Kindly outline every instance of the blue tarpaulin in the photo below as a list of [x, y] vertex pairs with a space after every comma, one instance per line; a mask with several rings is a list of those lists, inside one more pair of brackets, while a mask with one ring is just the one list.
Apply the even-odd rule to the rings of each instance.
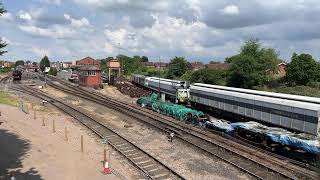
[[229, 123], [224, 121], [218, 120], [211, 120], [206, 122], [207, 126], [212, 127], [214, 127], [220, 130], [228, 133], [232, 132], [238, 128], [240, 128], [248, 130], [252, 132], [264, 134], [269, 137], [272, 141], [285, 145], [299, 149], [301, 149], [307, 152], [314, 154], [320, 154], [320, 141], [309, 135], [303, 134], [295, 134], [286, 130], [281, 128], [271, 127], [266, 126], [256, 122], [251, 121], [249, 122], [245, 122]]

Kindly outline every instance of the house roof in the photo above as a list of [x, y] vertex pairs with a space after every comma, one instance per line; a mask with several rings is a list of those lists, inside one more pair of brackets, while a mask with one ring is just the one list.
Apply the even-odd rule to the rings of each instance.
[[201, 62], [199, 62], [195, 61], [197, 62], [192, 62], [191, 64], [192, 68], [203, 67], [204, 67], [204, 64]]
[[[79, 63], [79, 65], [83, 64], [87, 64], [84, 62], [88, 61], [92, 61], [94, 63], [91, 65], [98, 65], [101, 63], [99, 61], [94, 59], [90, 57], [86, 57], [77, 61], [76, 62], [77, 66]], [[87, 65], [89, 65], [88, 63]]]
[[225, 70], [230, 68], [231, 64], [227, 63], [219, 63], [217, 64], [206, 64], [206, 66], [208, 69], [221, 70]]
[[160, 64], [160, 67], [166, 67], [170, 64], [166, 63], [162, 63], [164, 62], [158, 63], [160, 62], [155, 62], [154, 65], [155, 67], [159, 67]]
[[146, 66], [154, 66], [154, 63], [152, 62], [144, 62], [143, 64]]

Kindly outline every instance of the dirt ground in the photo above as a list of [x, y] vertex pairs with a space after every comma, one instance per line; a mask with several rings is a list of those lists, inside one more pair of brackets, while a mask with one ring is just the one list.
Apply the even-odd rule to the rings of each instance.
[[[29, 114], [22, 112], [16, 107], [0, 104], [0, 109], [1, 113], [0, 120], [0, 180], [8, 178], [8, 172], [15, 171], [18, 179], [50, 179], [55, 180], [59, 179], [74, 180], [104, 179], [137, 179], [139, 176], [134, 168], [122, 157], [117, 153], [112, 151], [110, 165], [117, 175], [112, 174], [108, 175], [101, 174], [102, 168], [103, 152], [104, 146], [96, 136], [80, 124], [75, 120], [51, 108], [42, 108], [42, 106], [35, 106], [36, 112], [36, 119], [34, 119], [34, 111], [29, 107]], [[84, 152], [81, 152], [80, 137], [83, 136], [84, 142]], [[65, 138], [65, 128], [67, 128], [67, 142]], [[53, 120], [55, 123], [55, 132], [53, 132]], [[42, 119], [44, 120], [44, 127]]]
[[[176, 139], [173, 143], [169, 143], [165, 134], [155, 129], [151, 128], [145, 124], [127, 116], [105, 107], [71, 95], [63, 94], [66, 95], [65, 101], [73, 104], [84, 109], [101, 118], [103, 123], [111, 127], [119, 133], [130, 140], [143, 149], [164, 162], [169, 166], [188, 179], [206, 180], [217, 179], [249, 179], [252, 177], [248, 176], [232, 166], [218, 159], [211, 156], [208, 156], [201, 151]], [[123, 95], [113, 87], [107, 88], [106, 92], [110, 91], [107, 95], [115, 98], [124, 99], [130, 103], [133, 99], [129, 97], [122, 98]], [[46, 91], [50, 94], [59, 96], [62, 92], [58, 90], [51, 90]]]
[[122, 94], [120, 91], [118, 91], [116, 87], [108, 85], [104, 85], [104, 89], [99, 90], [99, 92], [107, 96], [122, 100], [122, 101], [131, 103], [136, 102], [137, 98], [131, 98], [130, 96]]

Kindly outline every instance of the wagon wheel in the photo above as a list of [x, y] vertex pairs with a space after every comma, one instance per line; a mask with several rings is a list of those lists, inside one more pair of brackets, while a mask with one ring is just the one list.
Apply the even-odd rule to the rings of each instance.
[[193, 119], [192, 113], [188, 113], [185, 119], [185, 121], [187, 124], [192, 123], [192, 119]]

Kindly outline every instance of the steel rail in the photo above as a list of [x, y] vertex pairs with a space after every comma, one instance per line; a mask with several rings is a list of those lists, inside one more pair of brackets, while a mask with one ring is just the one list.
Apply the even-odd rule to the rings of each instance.
[[[266, 174], [278, 174], [281, 176], [276, 176], [276, 178], [283, 177], [294, 179], [298, 178], [313, 179], [318, 179], [318, 174], [313, 172], [307, 173], [303, 170], [299, 170], [298, 168], [292, 169], [288, 167], [290, 164], [286, 162], [280, 160], [276, 162], [271, 161], [269, 158], [263, 158], [259, 157], [258, 160], [267, 162], [258, 162], [257, 159], [249, 159], [253, 156], [257, 156], [255, 151], [249, 151], [243, 154], [239, 154], [235, 148], [237, 148], [236, 146], [232, 148], [226, 146], [226, 143], [220, 140], [219, 144], [206, 137], [201, 137], [201, 132], [200, 135], [192, 135], [189, 131], [195, 130], [184, 126], [183, 128], [179, 127], [174, 127], [174, 131], [178, 132], [178, 134], [184, 134], [180, 138], [194, 145], [207, 152], [216, 156], [246, 172], [260, 179], [270, 179]], [[89, 92], [85, 92], [85, 95], [80, 93], [84, 93], [82, 88], [79, 89], [83, 92], [78, 91], [74, 91], [75, 86], [65, 82], [59, 80], [60, 84], [61, 82], [69, 87], [69, 89], [63, 89], [63, 87], [58, 87], [58, 84], [50, 84], [61, 90], [67, 91], [69, 93], [80, 96], [91, 101], [107, 106], [111, 106], [111, 102], [116, 101], [101, 95], [96, 95], [100, 98], [94, 97], [96, 93]], [[222, 155], [226, 152], [219, 154], [212, 152], [212, 148], [205, 147], [204, 143], [208, 144], [208, 142], [214, 144], [224, 150], [229, 151], [241, 158], [244, 161], [243, 157], [251, 161], [250, 165], [237, 165], [242, 163], [235, 158], [233, 159], [227, 158], [230, 156]], [[257, 165], [264, 167], [268, 171], [257, 170], [253, 171], [251, 166], [253, 166], [252, 162]], [[122, 106], [122, 108], [125, 108], [130, 111], [137, 112], [137, 110], [131, 109], [122, 105], [118, 101], [116, 106]], [[128, 112], [113, 106], [112, 108], [132, 116], [132, 114], [128, 114]], [[167, 126], [165, 130], [172, 129], [172, 123], [170, 127], [166, 124], [162, 122], [162, 126]], [[153, 124], [153, 126], [159, 128], [159, 124]], [[147, 112], [150, 114], [143, 114], [150, 117], [151, 112]], [[191, 139], [195, 137], [198, 137], [197, 141]], [[137, 117], [137, 119], [143, 119], [143, 117]], [[218, 140], [217, 135], [214, 140]], [[144, 121], [150, 124], [150, 121]], [[186, 133], [190, 136], [187, 138]], [[220, 152], [216, 149], [215, 150], [216, 152]], [[202, 130], [197, 129], [198, 132]], [[127, 103], [126, 106], [130, 106]], [[154, 119], [158, 121], [160, 119]], [[276, 167], [270, 167], [274, 165]], [[180, 122], [179, 126], [182, 124]]]
[[35, 89], [30, 90], [22, 85], [16, 85], [19, 87], [17, 88], [12, 87], [11, 89], [24, 92], [29, 94], [35, 97], [45, 100], [58, 109], [73, 117], [79, 121], [84, 125], [91, 130], [100, 137], [106, 139], [111, 146], [119, 152], [125, 157], [136, 167], [149, 179], [186, 179], [180, 175], [174, 170], [166, 165], [158, 159], [154, 157], [136, 145], [132, 143], [114, 130], [106, 125], [102, 124], [102, 120], [98, 118], [92, 116], [91, 114], [83, 112], [83, 110], [74, 107], [56, 98], [53, 98], [47, 95], [42, 92]]

